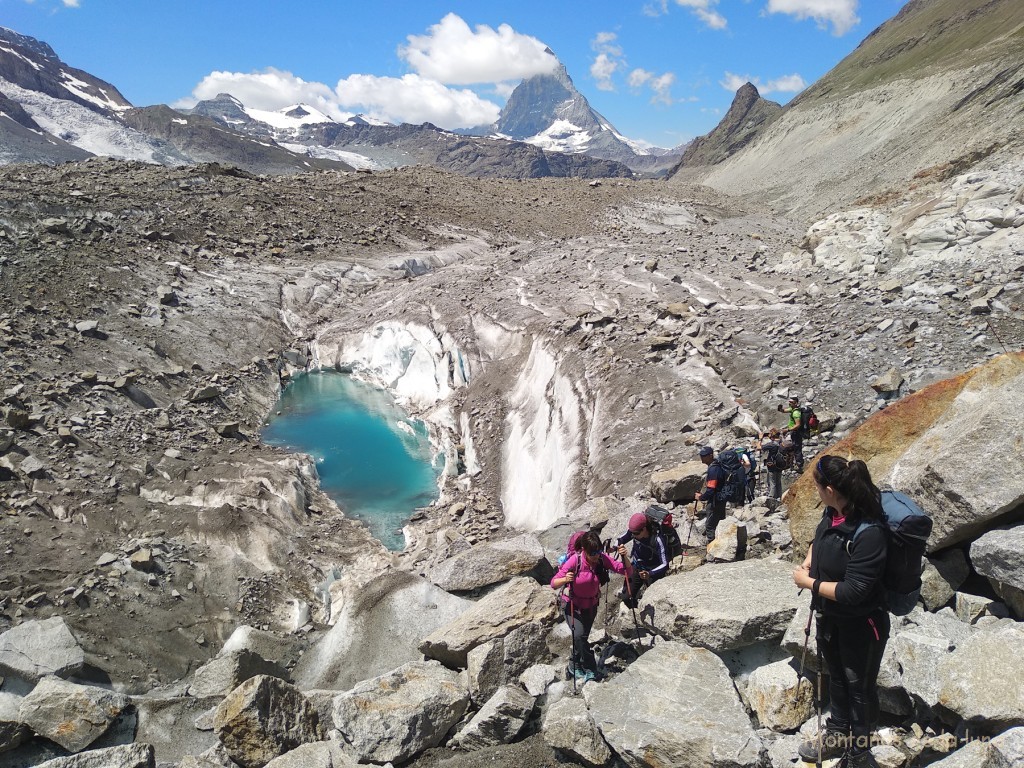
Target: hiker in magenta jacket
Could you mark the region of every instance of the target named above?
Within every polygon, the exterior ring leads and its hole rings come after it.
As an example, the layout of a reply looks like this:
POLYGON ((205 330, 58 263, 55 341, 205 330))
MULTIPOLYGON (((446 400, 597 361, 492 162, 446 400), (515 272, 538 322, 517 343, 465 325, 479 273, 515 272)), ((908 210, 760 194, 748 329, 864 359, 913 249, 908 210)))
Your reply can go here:
POLYGON ((631 571, 624 546, 618 547, 622 562, 615 560, 603 553, 599 537, 594 531, 588 531, 577 540, 575 553, 564 562, 549 584, 555 589, 567 587, 561 595, 565 616, 573 635, 573 655, 569 670, 577 679, 585 682, 596 678, 597 662, 587 640, 597 615, 601 586, 600 572, 610 570, 626 575, 631 571))

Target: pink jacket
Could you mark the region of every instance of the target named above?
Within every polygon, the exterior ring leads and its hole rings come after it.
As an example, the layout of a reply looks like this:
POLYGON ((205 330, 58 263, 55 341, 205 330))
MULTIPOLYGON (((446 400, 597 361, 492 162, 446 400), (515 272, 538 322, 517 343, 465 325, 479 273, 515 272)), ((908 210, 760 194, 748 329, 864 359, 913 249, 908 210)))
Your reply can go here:
MULTIPOLYGON (((595 607, 599 602, 601 587, 597 573, 591 567, 581 553, 575 553, 565 561, 551 580, 562 579, 570 571, 575 573, 574 581, 571 585, 566 585, 562 597, 563 602, 572 602, 576 608, 586 609, 595 607)), ((622 563, 609 557, 606 553, 601 553, 600 557, 606 568, 621 575, 626 573, 626 568, 622 563)))

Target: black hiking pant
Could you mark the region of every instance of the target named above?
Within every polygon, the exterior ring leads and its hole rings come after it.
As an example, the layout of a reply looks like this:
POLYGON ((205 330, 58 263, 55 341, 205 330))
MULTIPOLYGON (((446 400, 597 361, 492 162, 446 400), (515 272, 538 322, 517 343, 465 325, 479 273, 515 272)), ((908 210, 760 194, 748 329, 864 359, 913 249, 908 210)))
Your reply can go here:
POLYGON ((855 748, 869 748, 872 728, 877 724, 879 709, 877 680, 883 653, 890 633, 890 619, 887 611, 881 609, 863 617, 839 617, 821 616, 818 622, 816 640, 821 651, 829 677, 829 692, 831 705, 830 730, 852 732, 855 748))
POLYGON ((797 429, 790 432, 789 435, 793 443, 793 452, 796 472, 802 472, 804 467, 804 459, 803 446, 804 436, 801 431, 797 429))
POLYGON ((642 579, 639 574, 641 570, 648 570, 634 563, 632 572, 624 584, 620 594, 621 601, 629 608, 635 608, 638 604, 639 600, 644 589, 650 584, 657 580, 657 577, 652 577, 648 571, 649 575, 647 580, 642 579))
POLYGON ((572 653, 571 666, 574 673, 578 670, 587 670, 597 673, 597 662, 589 643, 589 635, 597 615, 597 604, 591 608, 577 608, 567 601, 564 605, 564 614, 572 633, 572 653))
POLYGON ((715 538, 715 534, 719 523, 725 518, 727 502, 723 500, 716 499, 708 503, 708 514, 705 522, 704 531, 704 535, 709 542, 715 538))

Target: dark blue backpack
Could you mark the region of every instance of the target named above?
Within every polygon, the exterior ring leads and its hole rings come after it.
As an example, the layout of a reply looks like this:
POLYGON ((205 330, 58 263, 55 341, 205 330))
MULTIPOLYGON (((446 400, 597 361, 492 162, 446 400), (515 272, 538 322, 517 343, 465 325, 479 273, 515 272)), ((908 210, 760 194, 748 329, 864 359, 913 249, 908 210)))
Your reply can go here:
POLYGON ((746 474, 738 455, 733 449, 723 449, 716 460, 722 473, 722 486, 718 493, 718 497, 737 505, 743 505, 746 501, 746 474))
MULTIPOLYGON (((887 532, 888 548, 883 582, 889 612, 897 616, 908 615, 916 605, 920 596, 923 560, 928 539, 932 530, 933 521, 923 509, 907 495, 895 490, 885 490, 881 493, 884 516, 883 526, 887 532)), ((851 542, 867 527, 880 524, 866 522, 860 524, 854 533, 851 542)))

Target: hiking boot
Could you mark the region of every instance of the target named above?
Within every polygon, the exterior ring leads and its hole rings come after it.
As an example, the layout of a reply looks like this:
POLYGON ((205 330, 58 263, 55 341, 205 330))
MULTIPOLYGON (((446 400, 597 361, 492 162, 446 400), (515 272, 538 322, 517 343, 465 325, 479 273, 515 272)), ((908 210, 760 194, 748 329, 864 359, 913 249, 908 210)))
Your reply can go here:
MULTIPOLYGON (((827 760, 841 757, 847 752, 851 740, 849 735, 845 732, 826 729, 823 733, 823 742, 821 746, 821 760, 827 760)), ((805 762, 813 763, 817 761, 819 753, 819 735, 802 743, 798 749, 799 758, 805 762)))
POLYGON ((871 753, 870 749, 866 749, 858 753, 848 752, 840 764, 841 768, 879 768, 879 765, 871 753))
POLYGON ((575 678, 578 683, 584 683, 595 680, 595 673, 590 670, 581 669, 576 671, 575 678))

